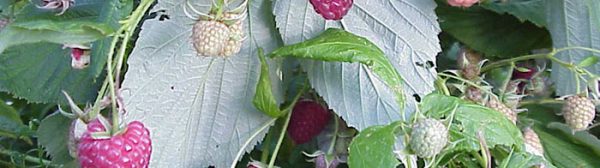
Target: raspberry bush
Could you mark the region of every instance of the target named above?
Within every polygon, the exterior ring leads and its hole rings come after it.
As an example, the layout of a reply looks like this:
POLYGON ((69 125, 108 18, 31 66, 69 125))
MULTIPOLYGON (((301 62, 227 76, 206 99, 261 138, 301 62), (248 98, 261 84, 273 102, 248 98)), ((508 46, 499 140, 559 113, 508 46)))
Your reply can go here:
POLYGON ((560 0, 544 1, 454 0, 211 0, 9 0, 0 2, 0 167, 283 167, 288 168, 385 167, 596 167, 600 165, 598 115, 600 68, 599 11, 596 1, 560 0))

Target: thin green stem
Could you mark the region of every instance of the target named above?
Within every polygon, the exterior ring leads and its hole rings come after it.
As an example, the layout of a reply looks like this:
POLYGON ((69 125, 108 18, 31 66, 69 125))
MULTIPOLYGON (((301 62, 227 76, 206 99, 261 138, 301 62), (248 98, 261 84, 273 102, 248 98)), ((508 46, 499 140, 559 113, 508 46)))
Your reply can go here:
POLYGON ((266 136, 265 141, 262 142, 263 150, 261 156, 261 163, 266 163, 266 162, 268 159, 270 152, 270 148, 271 150, 270 144, 272 139, 272 135, 270 131, 266 136))
POLYGON ((522 106, 536 104, 561 104, 564 102, 559 100, 553 99, 541 99, 539 100, 524 100, 520 102, 521 107, 522 106))
POLYGON ((492 69, 498 68, 499 67, 504 66, 507 64, 516 62, 521 61, 540 58, 545 58, 549 55, 547 54, 533 54, 531 55, 527 55, 513 58, 497 61, 489 64, 483 67, 482 66, 481 73, 486 72, 492 69))
POLYGON ((486 167, 486 163, 484 162, 486 162, 481 155, 478 154, 480 153, 475 152, 471 152, 471 154, 474 158, 475 156, 476 161, 477 159, 478 161, 480 165, 480 166, 485 167, 486 167))
MULTIPOLYGON (((123 62, 125 56, 126 47, 132 35, 135 28, 141 20, 143 15, 150 7, 154 0, 146 0, 141 2, 140 6, 134 11, 132 13, 127 21, 119 29, 115 34, 111 43, 108 55, 107 64, 107 78, 104 80, 108 80, 108 90, 111 97, 112 117, 112 125, 111 134, 116 134, 119 130, 119 112, 122 110, 117 108, 117 101, 119 98, 117 93, 119 88, 119 82, 120 74, 123 62), (117 59, 116 63, 113 63, 114 55, 116 46, 119 41, 121 41, 117 55, 117 59), (124 38, 121 40, 119 39, 124 38)), ((99 113, 99 107, 97 107, 104 95, 104 91, 102 89, 97 98, 93 112, 94 113, 99 113)))
MULTIPOLYGON (((104 81, 96 98, 92 107, 92 109, 90 113, 86 114, 88 116, 85 118, 90 119, 91 119, 99 114, 100 110, 100 102, 101 102, 103 98, 105 93, 108 86, 108 80, 104 80, 104 81)), ((87 121, 83 120, 86 122, 89 122, 87 121)))
POLYGON ((581 86, 580 88, 581 84, 580 77, 581 75, 575 71, 571 72, 573 73, 575 78, 576 84, 576 92, 577 94, 581 93, 581 86))
MULTIPOLYGON (((515 67, 515 62, 511 62, 510 65, 509 69, 507 73, 506 80, 505 78, 500 89, 500 93, 499 95, 503 97, 506 92, 507 87, 512 77, 513 72, 515 67)), ((499 99, 502 100, 502 99, 503 98, 499 99)))
POLYGON ((250 136, 246 141, 240 148, 237 153, 236 156, 231 165, 230 168, 235 168, 237 164, 238 160, 240 160, 240 159, 245 151, 245 148, 250 145, 251 142, 253 142, 253 138, 254 139, 262 132, 266 129, 273 125, 278 118, 272 118, 272 119, 265 123, 250 136))
POLYGON ((58 165, 53 164, 51 161, 36 157, 24 154, 18 152, 0 148, 0 154, 8 156, 12 156, 17 155, 21 156, 25 161, 32 163, 40 163, 44 165, 47 165, 51 167, 58 167, 58 165))
MULTIPOLYGON (((111 135, 114 135, 119 129, 118 125, 119 125, 117 106, 116 102, 116 98, 115 83, 113 73, 113 68, 112 63, 113 59, 113 55, 108 55, 107 64, 107 79, 109 83, 109 91, 111 98, 111 102, 112 112, 111 110, 112 116, 112 124, 111 135)), ((115 39, 118 39, 118 36, 116 36, 115 39)))
POLYGON ((557 63, 562 66, 566 68, 572 69, 577 66, 574 65, 574 64, 563 61, 557 58, 553 55, 552 54, 547 57, 547 58, 552 61, 557 63))
POLYGON ((273 168, 280 148, 282 143, 285 136, 286 130, 289 124, 290 119, 292 114, 291 111, 286 112, 288 113, 283 126, 282 126, 280 134, 278 139, 277 144, 274 150, 271 158, 269 162, 268 168, 273 168))
POLYGON ((576 46, 572 47, 567 47, 555 50, 553 53, 555 54, 558 53, 569 50, 582 50, 596 53, 600 53, 600 50, 595 49, 591 48, 576 46))
POLYGON ((458 80, 474 87, 478 89, 491 95, 495 95, 493 93, 487 90, 476 84, 471 81, 464 79, 462 79, 462 78, 447 74, 443 73, 438 73, 438 76, 442 76, 450 78, 457 80, 458 80))
POLYGON ((446 80, 439 78, 435 81, 435 83, 439 90, 441 90, 444 95, 449 96, 450 96, 450 92, 447 86, 445 85, 446 81, 446 80))
POLYGON ((339 120, 337 116, 335 116, 334 119, 334 131, 331 143, 330 144, 329 148, 327 152, 328 156, 329 155, 333 154, 333 150, 334 151, 338 135, 339 129, 339 120))

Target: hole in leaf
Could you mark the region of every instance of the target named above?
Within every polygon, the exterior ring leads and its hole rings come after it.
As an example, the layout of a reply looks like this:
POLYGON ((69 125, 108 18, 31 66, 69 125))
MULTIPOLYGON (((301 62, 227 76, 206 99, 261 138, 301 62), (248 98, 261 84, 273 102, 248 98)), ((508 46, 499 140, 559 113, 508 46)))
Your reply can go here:
POLYGON ((166 18, 166 20, 170 19, 169 15, 164 14, 160 15, 159 20, 160 21, 164 21, 166 18))
POLYGON ((415 63, 417 66, 424 67, 424 64, 421 62, 415 62, 415 63))
POLYGON ((417 94, 413 94, 413 96, 417 102, 421 102, 421 97, 417 94))
POLYGON ((433 61, 427 61, 426 64, 426 68, 429 68, 427 69, 432 68, 435 66, 435 65, 433 61))

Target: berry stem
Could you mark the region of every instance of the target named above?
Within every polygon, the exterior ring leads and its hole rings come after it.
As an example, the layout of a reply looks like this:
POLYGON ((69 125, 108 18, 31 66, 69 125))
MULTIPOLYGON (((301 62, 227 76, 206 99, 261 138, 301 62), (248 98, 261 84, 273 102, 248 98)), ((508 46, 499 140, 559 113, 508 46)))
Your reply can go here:
POLYGON ((334 133, 332 139, 332 141, 327 152, 327 155, 329 155, 333 154, 333 151, 335 148, 336 143, 338 135, 339 129, 339 120, 337 115, 334 115, 334 133))
POLYGON ((268 168, 273 168, 280 148, 286 133, 286 130, 289 124, 290 119, 292 114, 291 111, 286 112, 288 113, 283 126, 282 126, 280 134, 278 139, 277 144, 274 150, 271 158, 269 162, 268 168))
POLYGON ((501 87, 500 88, 500 94, 499 94, 502 98, 499 100, 503 100, 504 95, 506 92, 507 87, 512 77, 513 72, 515 67, 515 62, 511 62, 508 70, 506 78, 503 82, 501 87))
POLYGON ((236 168, 237 163, 238 161, 245 152, 246 147, 250 145, 253 141, 252 140, 254 139, 262 132, 266 129, 273 125, 278 118, 272 118, 272 119, 265 123, 250 136, 240 148, 237 153, 235 158, 232 163, 230 167, 232 168, 236 168))
POLYGON ((447 80, 446 79, 438 78, 435 82, 435 83, 438 88, 436 89, 441 90, 442 93, 447 96, 450 96, 450 92, 448 88, 445 84, 447 80))
MULTIPOLYGON (((120 103, 120 95, 118 94, 120 78, 120 74, 124 58, 127 45, 136 27, 141 20, 143 15, 149 8, 154 1, 155 0, 142 0, 138 7, 129 17, 119 29, 120 30, 116 31, 110 46, 107 62, 107 77, 108 85, 111 103, 112 111, 112 128, 110 131, 112 135, 113 135, 119 131, 119 113, 122 109, 122 103, 120 103), (113 61, 115 50, 119 41, 121 41, 118 52, 116 57, 118 59, 113 61), (117 109, 117 100, 119 100, 119 106, 117 109), (112 62, 116 60, 116 64, 112 62)), ((99 94, 95 103, 93 113, 99 113, 99 103, 105 93, 102 88, 99 94)))
POLYGON ((273 168, 276 159, 284 137, 291 117, 293 107, 304 93, 307 89, 308 82, 306 79, 302 87, 293 100, 289 107, 285 108, 283 112, 288 114, 287 115, 287 116, 284 124, 280 133, 280 135, 278 139, 277 144, 274 150, 268 166, 268 168, 273 168))
POLYGON ((520 102, 521 107, 522 106, 536 104, 563 104, 564 102, 559 100, 553 99, 542 99, 538 100, 524 100, 520 102))
POLYGON ((458 80, 474 87, 482 91, 491 95, 495 95, 493 93, 485 89, 471 81, 461 78, 456 76, 443 73, 438 73, 438 76, 441 76, 451 78, 457 80, 458 80))
POLYGON ((504 66, 507 64, 513 63, 515 62, 533 59, 541 58, 545 58, 549 55, 547 54, 534 54, 530 55, 521 56, 513 58, 498 61, 491 63, 483 67, 482 66, 481 72, 483 73, 496 68, 504 66))
POLYGON ((263 146, 262 155, 261 153, 261 158, 260 162, 262 163, 266 163, 268 159, 270 152, 270 146, 272 139, 272 130, 269 130, 269 131, 266 136, 265 140, 262 142, 263 146))
POLYGON ((32 156, 24 154, 18 152, 0 148, 0 154, 8 156, 21 156, 23 160, 33 163, 40 163, 38 164, 46 165, 52 167, 57 167, 60 165, 56 165, 54 164, 49 160, 45 160, 45 159, 32 156))

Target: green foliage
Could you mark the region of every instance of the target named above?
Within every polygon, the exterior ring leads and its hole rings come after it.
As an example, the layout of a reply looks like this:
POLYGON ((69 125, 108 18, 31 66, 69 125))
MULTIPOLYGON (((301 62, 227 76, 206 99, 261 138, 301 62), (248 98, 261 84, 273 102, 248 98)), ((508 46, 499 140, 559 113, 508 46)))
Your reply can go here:
POLYGON ((53 11, 37 9, 34 4, 29 4, 16 15, 15 22, 0 32, 0 71, 5 73, 0 74, 0 90, 5 90, 20 98, 24 98, 31 102, 56 103, 65 103, 66 101, 60 91, 65 90, 79 103, 88 102, 95 98, 101 80, 100 76, 106 61, 110 43, 109 35, 120 25, 118 21, 129 14, 133 5, 132 1, 126 1, 112 0, 105 2, 90 0, 80 0, 63 15, 57 17, 53 11), (71 68, 70 63, 70 49, 63 49, 62 43, 86 43, 92 41, 91 65, 82 71, 71 68))
POLYGON ((545 161, 543 157, 538 156, 534 155, 524 152, 513 152, 515 153, 510 153, 509 157, 508 157, 501 161, 501 162, 498 167, 501 168, 528 168, 543 164, 546 168, 554 168, 554 166, 546 161, 545 161))
POLYGON ((598 56, 591 55, 593 56, 589 56, 584 59, 580 62, 579 63, 577 66, 582 67, 586 67, 594 65, 599 62, 600 57, 598 56))
POLYGON ((560 111, 560 106, 552 106, 530 105, 532 106, 527 106, 528 112, 527 116, 535 120, 533 128, 538 135, 544 148, 546 158, 557 167, 573 168, 578 167, 594 167, 594 165, 600 165, 600 160, 596 159, 600 157, 600 146, 599 148, 600 141, 593 135, 588 132, 578 132, 573 134, 569 128, 564 124, 556 123, 559 122, 563 122, 560 116, 554 115, 560 111))
POLYGON ((47 153, 51 156, 53 163, 60 164, 66 164, 73 161, 75 159, 70 156, 69 151, 67 146, 69 134, 70 127, 73 120, 66 117, 57 112, 50 115, 42 121, 38 130, 37 131, 38 143, 43 146, 47 153))
POLYGON ((482 3, 482 7, 496 12, 502 14, 506 14, 504 13, 510 14, 516 17, 523 22, 528 21, 535 24, 539 27, 543 27, 546 26, 546 14, 544 8, 545 3, 544 0, 511 0, 509 1, 487 1, 484 3, 482 3))
POLYGON ((501 113, 485 107, 467 102, 458 98, 436 94, 430 94, 424 98, 421 104, 421 111, 425 112, 425 115, 436 118, 453 118, 453 123, 450 128, 450 141, 457 144, 449 150, 472 151, 477 151, 480 149, 479 142, 479 134, 484 137, 488 148, 493 148, 498 145, 511 147, 515 147, 518 151, 522 150, 523 142, 523 138, 518 128, 506 117, 501 113))
POLYGON ((596 27, 598 27, 600 30, 600 10, 597 9, 600 9, 600 1, 592 0, 586 0, 587 10, 590 13, 591 17, 591 22, 595 23, 596 27))
POLYGON ((260 75, 256 89, 256 93, 253 100, 253 103, 256 108, 262 112, 272 117, 279 117, 286 113, 279 109, 279 105, 272 91, 272 83, 270 77, 269 66, 263 53, 262 49, 259 49, 258 56, 261 64, 261 70, 260 75))
POLYGON ((72 96, 77 102, 85 102, 94 99, 100 83, 88 72, 92 69, 77 70, 72 68, 70 64, 69 50, 62 49, 60 45, 47 43, 35 43, 33 44, 28 44, 12 47, 5 51, 0 57, 0 71, 5 73, 0 74, 0 88, 5 88, 17 97, 24 98, 31 102, 66 102, 60 90, 64 90, 72 96))
POLYGON ((368 66, 394 90, 398 105, 399 104, 403 108, 405 98, 402 89, 402 78, 387 58, 381 49, 365 38, 361 37, 340 29, 330 28, 315 38, 296 44, 282 47, 269 54, 270 57, 279 57, 290 56, 300 58, 317 60, 322 61, 351 62, 358 62, 368 66))
POLYGON ((441 5, 436 8, 436 12, 440 18, 440 24, 443 30, 473 49, 482 52, 487 56, 504 58, 527 54, 530 50, 550 47, 551 41, 549 34, 546 30, 535 25, 529 22, 521 22, 514 17, 509 15, 502 15, 476 6, 466 9, 457 8, 446 5, 441 5))
POLYGON ((360 132, 350 144, 349 151, 348 166, 359 168, 366 167, 393 168, 400 164, 393 151, 394 144, 396 143, 396 134, 397 130, 400 126, 401 122, 395 122, 386 126, 372 126, 360 132))
POLYGON ((0 136, 17 139, 23 139, 25 142, 32 143, 29 136, 33 135, 33 131, 30 130, 21 120, 19 115, 16 110, 12 107, 4 103, 4 101, 0 100, 0 136))
MULTIPOLYGON (((546 3, 546 10, 551 12, 546 12, 549 25, 547 26, 552 35, 553 44, 553 48, 579 47, 583 47, 600 50, 600 35, 600 24, 596 21, 597 9, 591 10, 588 5, 592 5, 599 2, 589 3, 579 0, 548 0, 546 3)), ((562 66, 556 62, 553 62, 552 69, 552 74, 551 78, 556 87, 556 93, 560 96, 572 94, 580 94, 581 88, 585 88, 585 82, 576 82, 583 79, 590 80, 588 77, 582 78, 574 73, 567 67, 562 66)), ((592 55, 599 57, 598 53, 580 50, 568 50, 555 55, 557 59, 569 63, 576 64, 592 55)), ((596 73, 600 72, 600 63, 593 66, 587 66, 586 68, 588 71, 596 73)))

